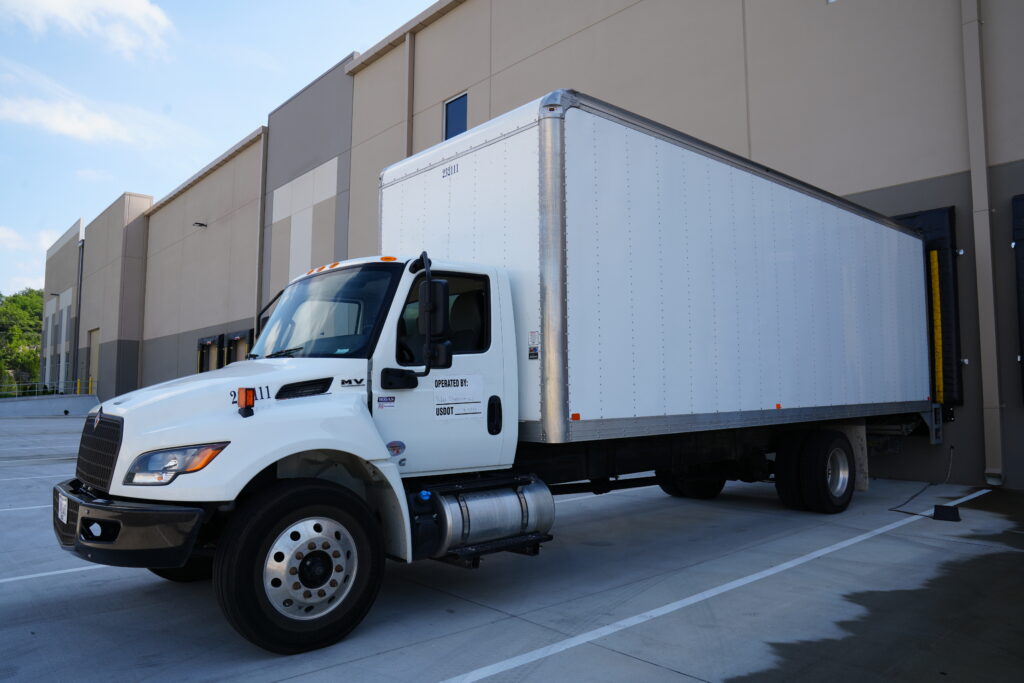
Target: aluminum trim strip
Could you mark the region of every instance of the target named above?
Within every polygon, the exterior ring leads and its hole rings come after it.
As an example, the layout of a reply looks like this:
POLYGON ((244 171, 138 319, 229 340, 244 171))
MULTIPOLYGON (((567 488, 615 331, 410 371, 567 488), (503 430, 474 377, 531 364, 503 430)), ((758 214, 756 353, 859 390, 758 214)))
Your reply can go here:
MULTIPOLYGON (((928 401, 902 402, 797 408, 773 410, 677 415, 573 421, 568 424, 568 441, 573 442, 635 437, 741 428, 828 421, 885 415, 919 413, 929 410, 931 405, 928 401)), ((521 422, 519 426, 520 439, 530 442, 544 442, 544 431, 538 422, 521 422)))

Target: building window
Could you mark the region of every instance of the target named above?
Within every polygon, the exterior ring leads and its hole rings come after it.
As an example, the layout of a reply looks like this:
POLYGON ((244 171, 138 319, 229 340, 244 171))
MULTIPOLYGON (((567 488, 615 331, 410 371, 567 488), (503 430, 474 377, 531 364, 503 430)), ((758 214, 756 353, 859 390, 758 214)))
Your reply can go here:
POLYGON ((444 139, 447 140, 467 130, 467 116, 468 94, 465 93, 445 103, 444 108, 444 139))

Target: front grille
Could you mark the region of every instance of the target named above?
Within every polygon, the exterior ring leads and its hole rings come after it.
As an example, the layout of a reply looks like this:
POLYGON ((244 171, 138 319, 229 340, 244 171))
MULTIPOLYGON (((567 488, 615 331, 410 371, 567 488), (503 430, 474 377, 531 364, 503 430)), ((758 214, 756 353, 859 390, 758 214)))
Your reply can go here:
POLYGON ((63 545, 72 545, 76 539, 79 508, 77 503, 74 499, 68 498, 67 522, 66 525, 59 520, 58 492, 56 488, 53 491, 53 526, 60 543, 63 545))
POLYGON ((76 473, 78 479, 89 486, 105 492, 109 491, 113 471, 122 438, 123 422, 121 418, 101 414, 99 422, 95 424, 95 416, 87 416, 81 438, 76 473))

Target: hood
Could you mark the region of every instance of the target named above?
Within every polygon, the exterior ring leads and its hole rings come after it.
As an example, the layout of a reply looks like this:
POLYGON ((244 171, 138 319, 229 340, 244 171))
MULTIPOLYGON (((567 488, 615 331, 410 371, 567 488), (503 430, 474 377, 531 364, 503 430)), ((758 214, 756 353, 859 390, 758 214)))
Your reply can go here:
POLYGON ((110 399, 100 404, 104 413, 124 417, 126 430, 149 433, 166 428, 171 430, 183 421, 238 419, 236 399, 239 387, 252 387, 256 389, 255 411, 271 410, 284 401, 275 398, 283 386, 313 380, 330 379, 326 393, 336 395, 340 392, 365 393, 368 373, 368 361, 364 359, 303 358, 280 358, 239 361, 217 370, 184 377, 144 388, 110 399))

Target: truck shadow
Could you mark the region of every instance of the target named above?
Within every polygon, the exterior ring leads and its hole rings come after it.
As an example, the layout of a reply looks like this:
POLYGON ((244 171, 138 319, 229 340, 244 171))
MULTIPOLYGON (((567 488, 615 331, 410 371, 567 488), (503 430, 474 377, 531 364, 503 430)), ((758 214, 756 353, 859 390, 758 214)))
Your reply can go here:
POLYGON ((989 544, 1005 550, 942 563, 935 576, 913 590, 854 592, 843 597, 865 609, 864 616, 836 624, 850 635, 839 639, 768 643, 778 663, 771 669, 729 679, 733 683, 763 681, 951 680, 1017 681, 1024 670, 1024 623, 1019 619, 1024 601, 1024 494, 998 490, 973 501, 961 510, 967 524, 973 511, 997 513, 1014 524, 1000 533, 959 536, 958 540, 989 544))

